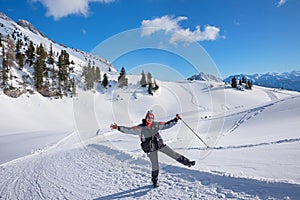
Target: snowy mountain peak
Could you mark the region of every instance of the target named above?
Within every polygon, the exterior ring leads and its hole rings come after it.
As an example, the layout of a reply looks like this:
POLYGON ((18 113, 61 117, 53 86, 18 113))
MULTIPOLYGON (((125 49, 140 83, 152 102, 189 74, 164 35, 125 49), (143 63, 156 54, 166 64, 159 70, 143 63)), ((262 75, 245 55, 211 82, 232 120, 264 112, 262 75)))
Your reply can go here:
POLYGON ((17 24, 30 31, 34 33, 35 34, 40 35, 44 37, 45 37, 45 35, 37 29, 29 22, 27 20, 21 19, 19 20, 18 20, 17 24))
POLYGON ((199 74, 195 75, 192 76, 187 79, 189 80, 193 80, 206 81, 210 81, 221 82, 223 81, 219 78, 213 75, 204 73, 205 72, 200 72, 199 74))
POLYGON ((0 18, 7 21, 11 22, 15 22, 13 20, 6 15, 4 13, 0 12, 0 18))

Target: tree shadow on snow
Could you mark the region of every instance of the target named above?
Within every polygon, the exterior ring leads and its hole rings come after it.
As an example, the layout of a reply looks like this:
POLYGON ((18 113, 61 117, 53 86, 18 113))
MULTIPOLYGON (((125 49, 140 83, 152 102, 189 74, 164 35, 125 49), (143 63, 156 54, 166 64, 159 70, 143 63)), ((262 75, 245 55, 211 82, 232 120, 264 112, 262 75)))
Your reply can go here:
POLYGON ((117 199, 130 198, 136 198, 141 197, 147 194, 153 187, 152 185, 146 185, 148 186, 144 186, 133 189, 131 189, 124 191, 109 195, 101 197, 100 197, 94 200, 106 200, 117 199))

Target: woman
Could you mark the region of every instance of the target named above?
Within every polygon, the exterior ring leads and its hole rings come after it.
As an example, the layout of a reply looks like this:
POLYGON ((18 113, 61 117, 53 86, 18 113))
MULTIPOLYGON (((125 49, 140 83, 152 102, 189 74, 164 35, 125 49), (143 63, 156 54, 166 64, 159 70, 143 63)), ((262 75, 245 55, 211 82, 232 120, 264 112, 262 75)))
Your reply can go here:
POLYGON ((173 150, 168 146, 164 144, 162 138, 159 133, 159 130, 162 130, 170 128, 176 124, 181 117, 177 114, 175 118, 166 122, 158 122, 154 121, 154 114, 152 111, 148 111, 145 117, 142 121, 142 123, 137 126, 131 127, 118 126, 117 124, 111 124, 110 128, 118 130, 121 132, 135 135, 139 135, 141 139, 141 146, 143 150, 147 155, 150 159, 152 166, 152 181, 154 187, 158 187, 158 177, 159 171, 158 154, 158 150, 164 153, 179 162, 189 167, 195 165, 195 161, 191 161, 182 155, 178 153, 173 150))

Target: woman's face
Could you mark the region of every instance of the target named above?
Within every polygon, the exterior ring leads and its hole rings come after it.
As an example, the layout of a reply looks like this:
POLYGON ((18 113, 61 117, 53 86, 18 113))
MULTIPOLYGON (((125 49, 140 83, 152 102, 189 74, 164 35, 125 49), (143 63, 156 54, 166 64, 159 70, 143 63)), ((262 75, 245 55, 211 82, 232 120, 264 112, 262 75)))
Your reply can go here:
POLYGON ((154 116, 150 115, 148 115, 146 119, 147 123, 150 124, 153 122, 154 118, 154 116))

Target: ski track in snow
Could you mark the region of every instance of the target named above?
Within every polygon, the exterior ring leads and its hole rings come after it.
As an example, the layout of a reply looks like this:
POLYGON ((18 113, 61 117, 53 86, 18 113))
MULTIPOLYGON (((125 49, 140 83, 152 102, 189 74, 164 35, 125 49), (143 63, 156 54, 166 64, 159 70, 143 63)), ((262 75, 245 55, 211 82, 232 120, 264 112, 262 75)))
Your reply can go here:
POLYGON ((135 158, 123 152, 98 144, 90 144, 85 147, 64 148, 64 146, 57 146, 46 152, 26 157, 21 160, 0 165, 0 199, 104 199, 204 199, 297 199, 300 194, 300 185, 284 183, 277 183, 267 182, 243 178, 236 178, 227 176, 223 174, 211 173, 198 171, 191 168, 173 166, 161 164, 160 176, 159 177, 160 187, 153 190, 150 179, 150 164, 147 157, 143 157, 135 158))
MULTIPOLYGON (((254 144, 248 144, 232 146, 218 146, 206 148, 206 147, 199 148, 193 147, 187 148, 190 150, 222 150, 235 149, 239 149, 250 148, 262 146, 274 145, 278 144, 289 143, 300 142, 300 138, 294 138, 290 139, 284 139, 270 142, 266 142, 254 144)), ((176 148, 179 150, 182 148, 176 148)))
MULTIPOLYGON (((235 131, 240 125, 249 120, 253 117, 257 116, 259 113, 263 112, 264 109, 270 106, 274 105, 274 103, 268 105, 255 108, 238 113, 232 115, 238 115, 243 114, 242 116, 242 117, 238 119, 230 129, 223 134, 223 135, 227 135, 235 131), (244 114, 242 113, 246 113, 244 114)), ((231 115, 229 115, 225 117, 229 117, 231 115)))
MULTIPOLYGON (((182 85, 179 86, 185 90, 182 91, 185 91, 190 96, 191 100, 190 99, 191 104, 195 105, 194 106, 199 108, 199 110, 205 111, 208 109, 204 107, 199 105, 199 104, 193 93, 193 91, 192 93, 189 89, 182 85)), ((198 109, 197 111, 199 112, 198 109)))
MULTIPOLYGON (((265 105, 250 109, 240 112, 229 115, 224 116, 227 117, 229 117, 235 115, 242 115, 242 117, 237 120, 230 129, 223 134, 224 136, 230 134, 235 131, 238 127, 247 121, 256 116, 262 112, 267 108, 272 106, 280 102, 285 101, 288 99, 299 98, 300 98, 300 96, 293 96, 283 99, 278 99, 275 94, 271 91, 269 90, 265 90, 266 94, 269 96, 271 103, 265 105)), ((214 118, 212 119, 217 119, 215 118, 214 118)))

